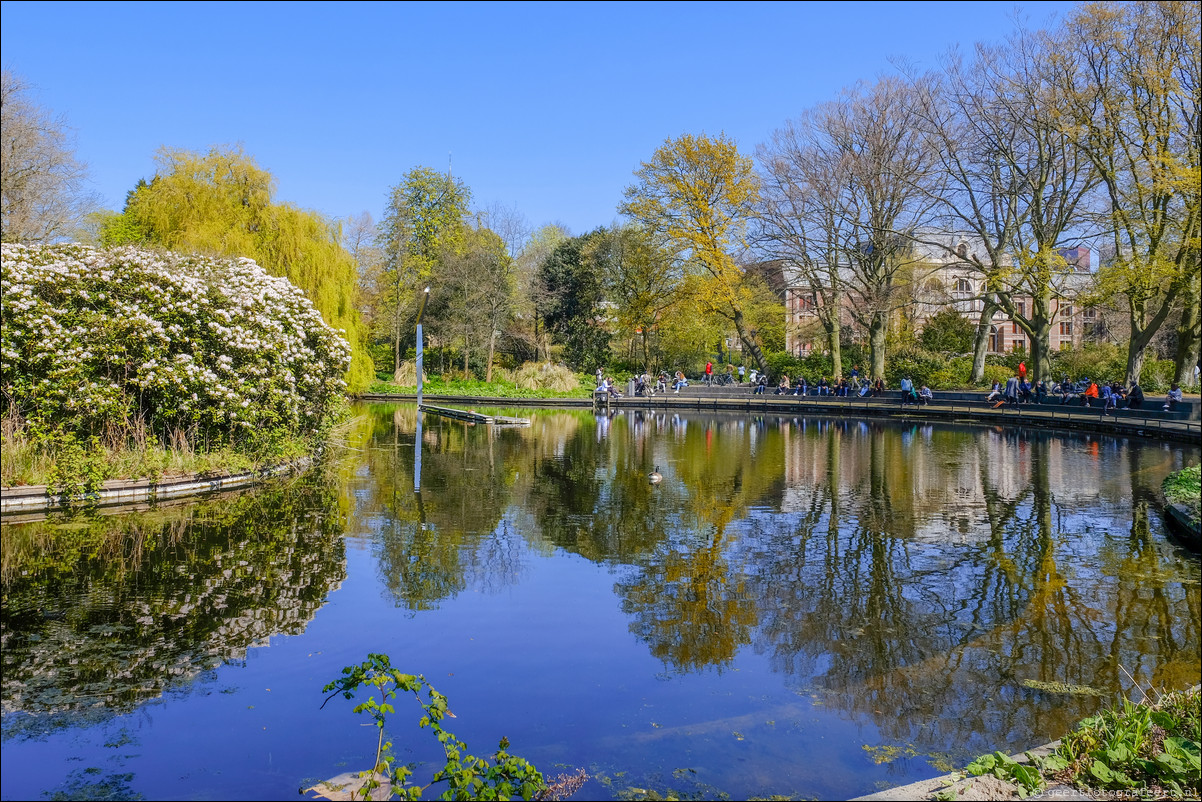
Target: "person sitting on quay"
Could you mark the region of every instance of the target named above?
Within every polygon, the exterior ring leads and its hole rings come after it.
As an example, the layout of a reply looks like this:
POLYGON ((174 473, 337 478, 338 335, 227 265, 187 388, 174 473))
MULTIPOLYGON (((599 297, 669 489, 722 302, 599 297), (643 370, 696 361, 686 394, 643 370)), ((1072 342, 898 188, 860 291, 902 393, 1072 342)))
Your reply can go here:
POLYGON ((929 405, 933 398, 933 394, 928 385, 923 384, 919 393, 919 401, 921 405, 929 405))
POLYGON ((998 381, 994 381, 990 392, 985 399, 987 403, 1003 400, 1001 384, 998 381))
POLYGON ((873 384, 872 397, 882 397, 886 388, 883 378, 877 378, 873 384))
POLYGON ((1006 404, 1017 408, 1019 404, 1019 377, 1016 375, 1008 378, 1001 397, 994 405, 995 409, 1000 407, 1006 404))
POLYGON ((673 389, 674 394, 678 394, 680 389, 688 386, 688 382, 682 371, 678 370, 675 375, 674 390, 673 389))
POLYGON ((1171 411, 1176 409, 1177 405, 1183 402, 1183 392, 1178 383, 1173 383, 1169 392, 1166 397, 1166 401, 1163 407, 1163 411, 1171 411))
POLYGON ((1026 377, 1022 377, 1019 382, 1019 398, 1022 403, 1031 403, 1033 396, 1033 390, 1032 386, 1026 377))
POLYGON ((649 391, 648 386, 647 375, 644 373, 636 377, 635 396, 638 397, 648 397, 652 394, 649 391))
POLYGON ((835 390, 836 396, 846 398, 850 395, 850 386, 847 380, 841 377, 836 385, 835 390))
POLYGON ((608 392, 611 397, 616 398, 622 397, 622 393, 617 390, 616 384, 612 376, 608 376, 605 380, 606 387, 608 392))
POLYGON ((1049 393, 1049 388, 1046 382, 1042 378, 1036 383, 1035 390, 1035 403, 1041 405, 1046 403, 1049 393))
POLYGON ((1099 398, 1099 390, 1096 383, 1087 379, 1088 385, 1082 396, 1083 405, 1087 407, 1091 406, 1091 399, 1096 402, 1099 398))
POLYGON ((808 394, 808 383, 804 376, 801 376, 795 386, 793 393, 795 395, 803 397, 808 394))
POLYGON ((661 371, 657 379, 655 387, 655 392, 666 392, 668 388, 669 375, 665 372, 661 371))
POLYGON ((1077 398, 1074 385, 1067 380, 1066 376, 1060 383, 1059 388, 1061 397, 1060 404, 1065 405, 1072 404, 1077 398))
POLYGON ((757 381, 753 394, 765 394, 768 383, 768 378, 767 374, 760 374, 757 381))
POLYGON ((774 394, 780 395, 784 394, 788 394, 791 389, 790 379, 786 373, 782 377, 774 394))
POLYGON ((830 387, 826 376, 822 376, 819 380, 817 386, 817 394, 820 396, 825 396, 829 395, 830 387))
POLYGON ((1144 392, 1138 383, 1134 383, 1126 395, 1126 409, 1141 409, 1144 402, 1144 392))

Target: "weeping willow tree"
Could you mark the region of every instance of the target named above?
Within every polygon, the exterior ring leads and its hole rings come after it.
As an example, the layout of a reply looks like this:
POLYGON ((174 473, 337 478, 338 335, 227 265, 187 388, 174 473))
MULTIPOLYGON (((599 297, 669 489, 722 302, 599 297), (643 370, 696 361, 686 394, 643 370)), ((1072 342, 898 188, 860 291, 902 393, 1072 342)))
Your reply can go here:
POLYGON ((150 182, 141 181, 129 194, 124 212, 102 221, 100 236, 103 245, 137 244, 158 246, 179 252, 252 258, 272 275, 286 277, 308 296, 329 326, 343 330, 354 351, 346 379, 349 392, 365 389, 373 377, 372 363, 364 348, 364 329, 355 301, 357 275, 355 259, 339 244, 339 225, 316 213, 272 201, 274 181, 270 173, 257 165, 253 158, 236 148, 215 148, 204 154, 165 148, 156 155, 157 172, 150 182))

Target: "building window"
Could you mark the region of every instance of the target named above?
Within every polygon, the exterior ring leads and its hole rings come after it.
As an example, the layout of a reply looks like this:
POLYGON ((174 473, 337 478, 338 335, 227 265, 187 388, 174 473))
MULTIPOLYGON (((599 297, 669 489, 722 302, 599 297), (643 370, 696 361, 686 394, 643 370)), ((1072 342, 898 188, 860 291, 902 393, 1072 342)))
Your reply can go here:
POLYGON ((1012 333, 1014 334, 1018 334, 1019 332, 1019 327, 1017 323, 1012 323, 1012 333))
POLYGON ((997 353, 1001 352, 1004 338, 1000 333, 998 327, 991 325, 989 341, 989 350, 992 352, 997 353))
POLYGON ((1073 306, 1070 304, 1066 304, 1061 307, 1060 313, 1062 317, 1066 317, 1070 318, 1073 316, 1074 312, 1073 306))
POLYGON ((1060 335, 1063 337, 1072 337, 1073 333, 1073 326, 1072 321, 1060 321, 1060 335))
POLYGON ((1082 319, 1091 321, 1096 319, 1096 309, 1092 307, 1088 307, 1083 310, 1082 317, 1084 318, 1082 319))
POLYGON ((972 293, 972 285, 971 281, 965 278, 961 278, 957 280, 956 291, 962 293, 972 293))
POLYGON ((1019 301, 1015 304, 1017 312, 1017 315, 1021 317, 1025 317, 1025 301, 1019 301))

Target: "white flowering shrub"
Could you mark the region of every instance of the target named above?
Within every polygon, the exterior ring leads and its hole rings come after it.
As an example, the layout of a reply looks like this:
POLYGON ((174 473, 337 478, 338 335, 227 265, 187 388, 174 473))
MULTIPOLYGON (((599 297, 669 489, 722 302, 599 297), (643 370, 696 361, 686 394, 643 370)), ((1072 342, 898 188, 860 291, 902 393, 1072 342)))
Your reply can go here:
POLYGON ((305 433, 317 429, 340 403, 351 349, 346 340, 326 324, 303 293, 286 279, 271 276, 251 260, 184 256, 130 247, 99 250, 77 245, 31 246, 3 243, 0 279, 3 301, 0 310, 0 389, 4 411, 45 429, 92 435, 138 420, 165 439, 181 431, 193 438, 238 443, 271 432, 305 433))

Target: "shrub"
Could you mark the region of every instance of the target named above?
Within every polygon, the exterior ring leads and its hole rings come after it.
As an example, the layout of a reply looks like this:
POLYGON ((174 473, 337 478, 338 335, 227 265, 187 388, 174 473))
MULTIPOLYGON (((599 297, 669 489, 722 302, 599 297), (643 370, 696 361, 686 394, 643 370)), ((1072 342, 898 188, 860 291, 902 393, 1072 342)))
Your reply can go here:
POLYGON ((328 423, 342 402, 351 346, 325 322, 303 293, 286 279, 273 277, 251 260, 184 256, 129 247, 99 250, 76 245, 34 246, 3 244, 0 284, 5 301, 0 319, 2 412, 42 432, 63 431, 84 438, 99 434, 114 438, 114 428, 145 426, 164 442, 180 431, 215 442, 255 441, 276 432, 311 432, 328 423))
POLYGON ((576 390, 580 385, 580 380, 578 376, 565 366, 548 363, 527 362, 522 365, 514 372, 513 379, 515 386, 522 389, 549 390, 556 392, 568 392, 576 390))

